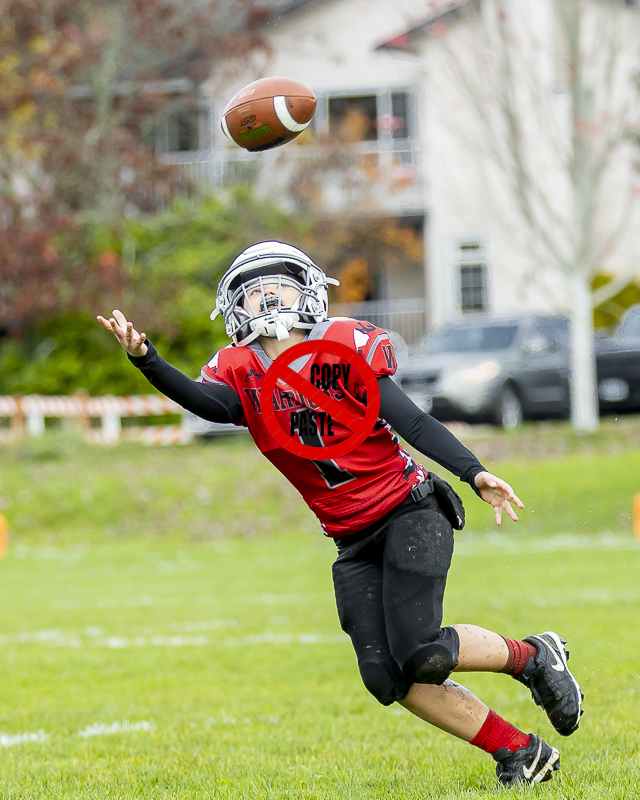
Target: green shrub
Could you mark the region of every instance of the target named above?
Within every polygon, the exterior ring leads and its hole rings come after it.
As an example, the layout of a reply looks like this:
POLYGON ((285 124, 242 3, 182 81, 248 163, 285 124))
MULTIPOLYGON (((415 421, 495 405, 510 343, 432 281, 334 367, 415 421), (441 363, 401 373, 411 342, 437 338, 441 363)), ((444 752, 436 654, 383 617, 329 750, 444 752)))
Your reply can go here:
MULTIPOLYGON (((108 317, 116 306, 154 342, 162 356, 192 377, 198 377, 201 368, 219 348, 229 343, 221 318, 211 323, 209 316, 214 307, 217 282, 236 255, 249 245, 265 239, 298 240, 302 222, 274 208, 272 202, 256 200, 246 188, 220 197, 180 198, 168 209, 152 217, 128 219, 120 232, 99 226, 90 232, 98 257, 100 252, 116 253, 121 277, 118 293, 84 292, 92 298, 33 326, 20 341, 4 340, 0 346, 0 394, 68 394, 83 388, 92 395, 142 393, 152 391, 140 373, 127 364, 126 357, 116 340, 96 322, 97 313, 108 317)), ((69 297, 77 296, 77 287, 69 286, 69 297)))

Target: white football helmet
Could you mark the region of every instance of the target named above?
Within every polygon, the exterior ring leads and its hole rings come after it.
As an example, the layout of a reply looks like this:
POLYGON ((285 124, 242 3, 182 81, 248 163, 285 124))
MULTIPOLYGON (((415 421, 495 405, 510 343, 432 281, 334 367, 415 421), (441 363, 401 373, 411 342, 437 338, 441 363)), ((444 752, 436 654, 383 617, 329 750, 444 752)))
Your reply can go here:
POLYGON ((216 307, 210 316, 212 320, 220 313, 224 316, 227 335, 238 345, 246 345, 260 336, 275 337, 280 341, 289 337, 291 328, 310 329, 317 323, 327 318, 328 310, 327 284, 339 285, 339 281, 329 277, 302 251, 290 245, 275 241, 267 241, 250 246, 235 259, 219 283, 216 301, 216 307), (284 306, 281 298, 283 286, 290 286, 299 291, 300 295, 290 307, 284 306), (248 292, 257 287, 261 290, 260 311, 256 313, 251 305, 248 292), (277 278, 277 294, 265 295, 265 285, 275 286, 277 278))

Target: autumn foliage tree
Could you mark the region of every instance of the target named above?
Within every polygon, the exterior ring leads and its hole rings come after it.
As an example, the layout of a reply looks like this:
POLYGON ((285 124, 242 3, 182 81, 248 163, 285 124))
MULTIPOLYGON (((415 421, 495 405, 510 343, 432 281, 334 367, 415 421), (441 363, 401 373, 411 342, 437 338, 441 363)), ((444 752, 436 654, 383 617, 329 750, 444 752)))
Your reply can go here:
POLYGON ((207 76, 216 55, 260 46, 255 36, 225 32, 217 6, 212 0, 179 3, 167 0, 0 0, 0 330, 20 337, 36 319, 89 304, 98 296, 116 296, 127 280, 119 253, 106 249, 100 229, 120 225, 125 216, 163 209, 180 186, 178 173, 158 159, 154 151, 154 132, 162 115, 196 104, 198 82, 207 76))

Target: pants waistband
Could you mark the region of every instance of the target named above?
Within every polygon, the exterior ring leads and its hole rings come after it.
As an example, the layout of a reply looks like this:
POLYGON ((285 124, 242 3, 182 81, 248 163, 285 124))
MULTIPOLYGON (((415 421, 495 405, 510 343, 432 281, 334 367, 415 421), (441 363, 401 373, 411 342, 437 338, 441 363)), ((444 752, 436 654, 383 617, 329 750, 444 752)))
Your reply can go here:
POLYGON ((339 549, 348 545, 354 544, 373 535, 385 525, 392 516, 396 514, 399 510, 418 502, 430 494, 434 493, 434 483, 430 474, 426 480, 418 484, 414 485, 406 497, 378 520, 365 528, 347 536, 333 538, 336 544, 339 549))

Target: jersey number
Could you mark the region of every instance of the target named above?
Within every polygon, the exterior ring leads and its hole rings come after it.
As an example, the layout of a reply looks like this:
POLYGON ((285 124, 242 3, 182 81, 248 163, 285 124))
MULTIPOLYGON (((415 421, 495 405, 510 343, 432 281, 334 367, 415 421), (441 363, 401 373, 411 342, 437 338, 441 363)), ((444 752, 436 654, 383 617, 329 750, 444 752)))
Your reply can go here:
MULTIPOLYGON (((355 479, 351 473, 344 469, 340 468, 334 460, 314 460, 313 462, 321 473, 326 483, 329 488, 335 488, 355 479)), ((324 444, 318 432, 314 434, 299 434, 300 439, 304 445, 320 447, 324 444)))

